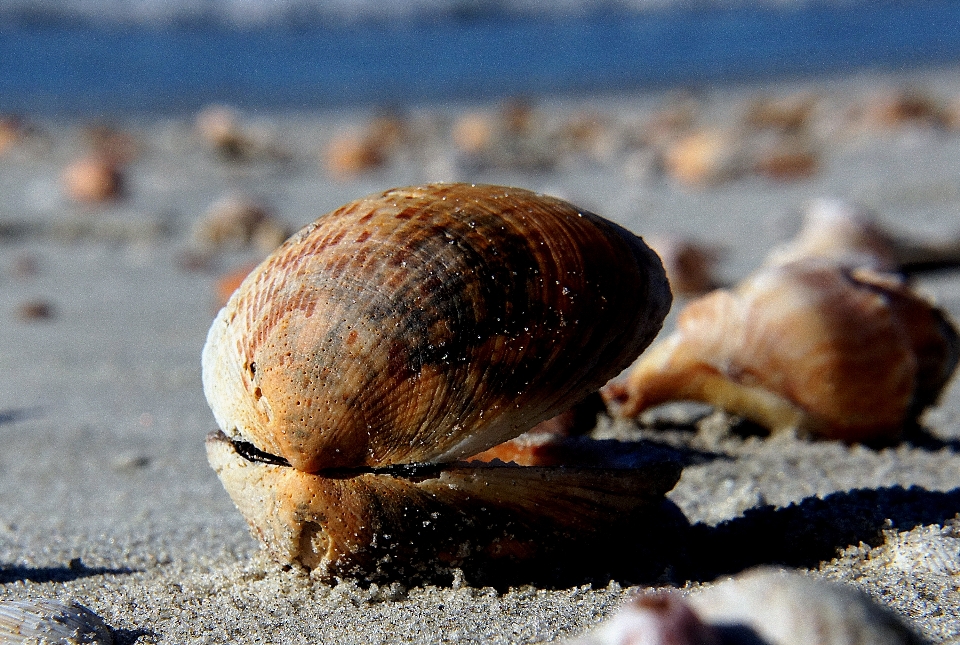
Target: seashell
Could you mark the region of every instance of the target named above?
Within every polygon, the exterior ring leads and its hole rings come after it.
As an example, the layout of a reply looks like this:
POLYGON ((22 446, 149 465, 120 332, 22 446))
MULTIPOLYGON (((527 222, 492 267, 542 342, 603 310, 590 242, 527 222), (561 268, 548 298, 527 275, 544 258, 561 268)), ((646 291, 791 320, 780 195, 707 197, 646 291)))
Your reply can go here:
POLYGON ((409 136, 408 125, 401 117, 391 114, 384 114, 374 118, 360 128, 345 129, 337 133, 324 149, 324 164, 328 173, 338 180, 348 180, 381 167, 397 152, 409 136))
POLYGON ((682 183, 695 186, 714 185, 736 177, 743 173, 746 163, 744 151, 736 135, 724 131, 707 129, 696 131, 681 138, 667 147, 663 155, 664 168, 671 177, 682 183))
POLYGON ((84 644, 93 645, 110 645, 114 642, 111 631, 99 616, 76 602, 64 602, 48 599, 30 601, 16 600, 0 600, 0 643, 7 645, 34 643, 48 643, 52 645, 84 644))
POLYGON ((497 445, 469 458, 470 461, 491 462, 495 460, 514 463, 525 466, 550 466, 566 464, 592 465, 589 454, 578 445, 572 445, 564 440, 569 437, 584 435, 594 429, 597 424, 597 415, 606 411, 605 404, 599 393, 594 393, 567 410, 551 418, 541 422, 517 437, 497 445))
POLYGON ((542 170, 554 166, 557 161, 557 151, 555 143, 545 128, 541 126, 542 120, 532 105, 520 99, 512 99, 501 106, 498 110, 468 112, 458 117, 452 125, 451 136, 455 147, 459 153, 460 162, 472 168, 496 168, 526 170, 542 170))
POLYGON ((721 254, 720 250, 692 240, 666 235, 662 236, 649 236, 644 239, 660 257, 664 265, 674 295, 700 295, 717 287, 719 282, 716 276, 716 266, 721 254))
POLYGON ((651 592, 631 599, 611 618, 581 637, 567 641, 567 645, 751 645, 761 643, 772 645, 921 645, 928 642, 895 613, 879 605, 853 587, 772 568, 761 568, 727 579, 683 597, 679 592, 651 592))
POLYGON ((556 144, 564 154, 576 157, 582 157, 598 163, 604 163, 613 160, 620 151, 624 142, 624 136, 616 124, 603 114, 587 111, 572 114, 560 124, 556 137, 556 144))
POLYGON ((253 150, 256 146, 241 124, 239 116, 232 108, 220 105, 212 105, 205 108, 198 113, 195 120, 195 130, 202 140, 225 159, 238 160, 250 157, 253 150))
POLYGON ((717 290, 692 302, 680 312, 676 331, 650 349, 620 382, 608 385, 602 393, 617 414, 630 417, 663 402, 685 399, 706 402, 775 430, 799 429, 819 437, 849 441, 894 438, 935 400, 956 366, 960 349, 957 332, 946 315, 892 276, 811 259, 769 267, 754 274, 733 290, 717 290))
POLYGON ((863 208, 840 200, 830 199, 818 199, 811 202, 803 214, 802 226, 796 237, 788 243, 772 251, 767 260, 767 264, 785 264, 805 258, 822 258, 850 267, 862 266, 878 271, 896 271, 900 267, 893 238, 877 224, 873 215, 863 208))
POLYGON ((54 308, 50 302, 42 300, 31 300, 20 304, 17 309, 17 314, 20 319, 26 321, 31 321, 46 320, 54 317, 54 308))
POLYGON ((232 107, 221 105, 211 105, 206 107, 197 114, 194 124, 194 131, 201 140, 224 161, 235 162, 245 162, 257 160, 285 161, 290 157, 289 153, 279 145, 269 127, 265 128, 249 123, 232 107))
POLYGON ((772 645, 857 645, 863 643, 879 645, 920 645, 927 642, 897 614, 873 601, 854 587, 774 568, 765 567, 749 571, 689 595, 687 599, 697 615, 710 624, 745 627, 753 631, 763 642, 772 645))
POLYGON ((384 150, 379 146, 377 142, 368 138, 361 132, 354 132, 346 131, 340 133, 331 140, 324 152, 324 164, 328 173, 338 180, 347 180, 363 173, 379 168, 385 164, 387 157, 384 150))
POLYGON ((21 118, 14 115, 0 114, 0 156, 18 144, 24 135, 24 125, 21 118))
POLYGON ((835 199, 813 200, 804 213, 802 226, 797 236, 788 243, 771 252, 767 264, 783 264, 806 257, 820 257, 851 267, 862 266, 879 271, 894 272, 912 272, 960 265, 960 237, 956 236, 934 241, 910 239, 896 235, 881 226, 872 212, 858 205, 835 199))
POLYGON ((494 146, 497 135, 497 125, 493 115, 485 112, 467 112, 457 117, 452 126, 451 136, 455 147, 464 154, 471 155, 477 155, 487 152, 494 146))
POLYGON ((944 125, 942 110, 935 99, 919 89, 901 89, 872 97, 867 102, 863 109, 865 117, 868 123, 887 128, 896 128, 911 124, 938 127, 944 125))
POLYGON ((693 97, 687 94, 682 93, 670 98, 665 105, 657 110, 645 120, 640 127, 639 143, 661 149, 689 134, 696 124, 701 107, 693 97))
POLYGON ((801 138, 795 137, 788 137, 779 140, 769 147, 756 152, 754 156, 753 169, 755 173, 775 180, 796 180, 812 176, 819 170, 820 163, 819 156, 810 143, 801 138))
POLYGON ((614 616, 580 637, 565 641, 566 645, 724 645, 732 642, 722 638, 722 634, 715 628, 702 622, 692 608, 678 593, 666 592, 654 592, 637 596, 628 601, 614 616))
POLYGON ((124 165, 134 162, 141 154, 142 144, 133 133, 112 126, 104 123, 92 123, 84 126, 82 130, 87 146, 99 156, 119 165, 124 165))
POLYGON ((258 200, 242 195, 227 195, 214 202, 195 223, 192 232, 192 243, 199 248, 210 251, 226 248, 239 249, 252 245, 267 253, 275 249, 285 240, 289 233, 265 205, 258 200))
POLYGON ((586 396, 627 365, 655 336, 669 307, 670 294, 660 261, 639 238, 611 223, 564 202, 518 189, 460 184, 439 184, 393 190, 349 203, 301 230, 249 275, 213 323, 203 353, 203 388, 221 431, 207 438, 208 456, 232 498, 267 548, 281 561, 302 563, 323 578, 345 575, 373 577, 406 564, 431 568, 438 562, 455 566, 473 557, 523 558, 550 547, 543 538, 550 526, 569 536, 594 531, 609 521, 632 517, 661 498, 680 474, 675 463, 657 463, 635 470, 521 468, 502 464, 464 464, 456 462, 516 436, 586 396))
POLYGON ((100 203, 117 199, 122 196, 124 180, 120 167, 113 162, 99 155, 90 155, 79 159, 67 166, 62 175, 62 181, 65 193, 72 200, 84 203, 100 203))
POLYGON ((797 93, 779 97, 757 97, 750 104, 744 119, 747 124, 758 129, 771 129, 783 131, 794 131, 801 130, 808 126, 818 102, 818 96, 808 93, 797 93))

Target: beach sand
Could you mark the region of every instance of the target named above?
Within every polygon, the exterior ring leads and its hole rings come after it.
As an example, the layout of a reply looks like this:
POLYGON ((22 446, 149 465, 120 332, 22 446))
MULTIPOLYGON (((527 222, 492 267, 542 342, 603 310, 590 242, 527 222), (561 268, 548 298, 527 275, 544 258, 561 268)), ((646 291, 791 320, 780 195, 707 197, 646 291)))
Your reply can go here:
MULTIPOLYGON (((267 560, 206 461, 202 440, 216 426, 202 394, 199 353, 217 308, 217 277, 263 257, 259 249, 198 251, 191 232, 206 208, 226 193, 244 192, 260 198, 291 231, 359 196, 399 185, 452 180, 516 185, 563 197, 645 235, 666 234, 692 238, 723 249, 719 279, 732 283, 759 266, 768 251, 791 236, 809 199, 844 198, 873 209, 885 227, 911 236, 938 239, 960 235, 960 130, 945 121, 878 123, 864 106, 900 90, 913 90, 947 109, 960 100, 960 68, 893 73, 872 72, 834 78, 591 97, 547 98, 531 103, 539 122, 561 123, 578 115, 615 125, 613 135, 561 154, 545 142, 546 158, 483 159, 455 152, 448 134, 458 114, 498 106, 446 105, 415 108, 405 114, 411 139, 389 150, 385 165, 337 180, 322 166, 323 150, 340 131, 365 127, 375 111, 241 115, 261 153, 239 161, 223 160, 194 134, 193 115, 131 118, 111 125, 130 135, 124 154, 125 198, 105 205, 77 205, 64 196, 60 173, 91 146, 91 129, 82 122, 27 117, 20 141, 0 153, 0 592, 0 598, 73 598, 103 616, 120 643, 327 643, 548 643, 580 633, 612 613, 636 587, 631 575, 548 586, 521 579, 501 588, 472 586, 469 578, 432 586, 323 584, 267 560), (636 133, 664 107, 693 104, 696 124, 736 126, 756 98, 802 96, 816 98, 808 139, 819 158, 815 173, 786 181, 750 172, 715 184, 688 185, 663 173, 651 143, 625 144, 624 131, 636 133)), ((854 585, 897 612, 933 641, 960 643, 960 379, 955 378, 916 436, 883 448, 762 436, 722 416, 678 406, 661 412, 658 430, 601 418, 595 436, 662 443, 686 457, 682 479, 668 497, 693 527, 686 538, 688 561, 671 563, 667 553, 649 584, 694 587, 754 566, 776 564, 854 585)), ((917 285, 960 321, 960 270, 920 275, 917 285)), ((671 529, 652 524, 651 535, 671 529)))

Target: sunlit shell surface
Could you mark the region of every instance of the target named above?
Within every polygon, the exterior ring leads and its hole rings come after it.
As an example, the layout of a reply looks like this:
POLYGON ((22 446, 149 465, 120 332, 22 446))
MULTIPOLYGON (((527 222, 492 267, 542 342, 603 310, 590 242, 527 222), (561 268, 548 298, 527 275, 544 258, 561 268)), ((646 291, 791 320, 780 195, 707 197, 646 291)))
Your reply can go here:
POLYGON ((755 274, 733 290, 719 290, 690 303, 679 315, 677 330, 646 353, 622 383, 608 385, 603 394, 620 415, 631 416, 662 402, 687 399, 707 402, 776 430, 796 427, 823 437, 854 441, 894 437, 936 398, 958 363, 958 334, 944 314, 892 276, 863 269, 849 269, 826 261, 808 260, 770 267, 755 274))
POLYGON ((605 473, 557 469, 410 467, 404 464, 451 464, 518 435, 577 402, 627 366, 657 334, 672 299, 660 261, 640 238, 601 218, 559 200, 512 188, 450 184, 392 190, 347 204, 297 233, 249 276, 213 322, 203 354, 204 390, 222 432, 208 439, 208 455, 235 502, 269 549, 281 560, 296 561, 327 573, 362 571, 393 536, 430 533, 417 551, 430 551, 436 535, 453 528, 499 526, 493 506, 508 514, 512 534, 494 539, 508 550, 541 532, 543 523, 567 525, 574 534, 602 515, 619 515, 650 503, 674 484, 679 471, 673 466, 621 473, 622 481, 605 473))
POLYGON ((38 600, 8 600, 0 601, 0 643, 7 645, 34 643, 88 645, 112 645, 113 639, 110 630, 98 616, 88 609, 74 602, 64 602, 48 599, 38 600))

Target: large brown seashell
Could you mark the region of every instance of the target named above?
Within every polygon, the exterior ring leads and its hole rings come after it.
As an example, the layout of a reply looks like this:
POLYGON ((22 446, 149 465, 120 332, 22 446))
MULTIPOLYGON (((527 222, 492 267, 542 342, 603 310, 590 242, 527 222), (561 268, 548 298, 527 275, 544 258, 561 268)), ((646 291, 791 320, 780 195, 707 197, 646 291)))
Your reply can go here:
POLYGON ((299 232, 249 275, 213 323, 203 354, 203 388, 222 432, 208 438, 208 457, 234 500, 264 543, 281 561, 300 562, 323 576, 358 575, 373 577, 386 561, 457 564, 474 556, 522 558, 546 548, 545 526, 571 536, 635 515, 672 487, 680 473, 673 463, 622 471, 459 464, 455 462, 516 436, 588 395, 625 367, 655 336, 670 305, 670 293, 660 261, 642 240, 622 228, 564 202, 519 189, 461 184, 441 184, 392 190, 347 204, 299 232))
POLYGON ((757 422, 775 431, 795 427, 820 437, 853 441, 894 438, 926 407, 933 403, 957 365, 959 346, 957 332, 944 314, 893 276, 862 268, 854 269, 814 258, 765 268, 732 290, 718 290, 692 302, 680 313, 677 330, 646 353, 621 383, 608 384, 603 394, 620 415, 633 416, 662 402, 687 399, 706 402, 757 422))

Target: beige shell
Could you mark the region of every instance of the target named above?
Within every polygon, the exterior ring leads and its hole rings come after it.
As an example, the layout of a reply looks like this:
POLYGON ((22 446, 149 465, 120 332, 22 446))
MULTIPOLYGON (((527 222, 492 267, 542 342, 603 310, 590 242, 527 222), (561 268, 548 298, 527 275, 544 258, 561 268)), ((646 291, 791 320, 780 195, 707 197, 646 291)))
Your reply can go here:
MULTIPOLYGON (((514 437, 579 401, 625 367, 656 335, 672 299, 660 261, 638 236, 562 201, 518 189, 460 184, 442 184, 392 190, 349 203, 299 232, 249 275, 212 324, 203 354, 203 387, 222 433, 208 439, 208 455, 232 497, 268 547, 282 560, 298 561, 328 576, 376 568, 384 535, 423 534, 419 508, 438 525, 463 526, 442 517, 460 517, 470 505, 506 509, 510 524, 542 527, 554 499, 577 498, 598 506, 597 512, 571 511, 584 517, 627 514, 670 489, 679 474, 677 468, 625 473, 613 493, 578 490, 614 480, 607 474, 576 475, 571 472, 456 467, 397 469, 402 464, 450 464, 514 437), (541 517, 518 520, 536 508, 541 517)), ((498 527, 496 540, 511 542, 501 525, 487 517, 480 524, 498 527)))
POLYGON ((765 268, 732 290, 719 290, 692 302, 680 313, 677 330, 650 349, 621 383, 610 384, 604 391, 605 398, 622 416, 633 416, 650 407, 670 400, 699 400, 751 419, 773 430, 800 428, 820 437, 854 441, 894 437, 927 406, 933 403, 955 368, 960 348, 956 330, 942 313, 894 277, 817 260, 808 260, 765 268))

